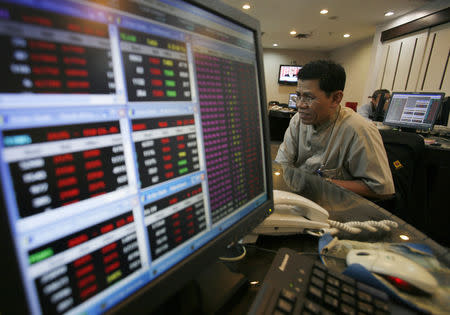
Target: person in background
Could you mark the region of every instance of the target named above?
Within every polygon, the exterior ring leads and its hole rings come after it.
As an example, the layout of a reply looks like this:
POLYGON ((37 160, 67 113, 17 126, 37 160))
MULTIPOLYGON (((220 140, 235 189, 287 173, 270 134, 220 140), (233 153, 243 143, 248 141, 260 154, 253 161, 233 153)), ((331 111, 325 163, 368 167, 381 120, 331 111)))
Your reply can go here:
POLYGON ((385 98, 385 103, 383 109, 382 117, 384 117, 390 97, 390 91, 386 89, 379 89, 375 91, 374 91, 371 97, 370 98, 370 102, 361 106, 357 109, 357 113, 369 120, 374 120, 376 113, 377 105, 380 99, 382 94, 384 94, 385 98))
POLYGON ((391 196, 395 191, 392 177, 382 139, 375 125, 367 121, 351 109, 339 106, 343 96, 346 77, 343 67, 331 61, 318 60, 307 64, 298 72, 297 98, 296 103, 298 112, 293 116, 278 151, 275 161, 283 165, 285 182, 292 187, 299 187, 293 181, 300 177, 295 175, 296 170, 304 171, 321 176, 334 183, 362 196, 376 199, 391 196))

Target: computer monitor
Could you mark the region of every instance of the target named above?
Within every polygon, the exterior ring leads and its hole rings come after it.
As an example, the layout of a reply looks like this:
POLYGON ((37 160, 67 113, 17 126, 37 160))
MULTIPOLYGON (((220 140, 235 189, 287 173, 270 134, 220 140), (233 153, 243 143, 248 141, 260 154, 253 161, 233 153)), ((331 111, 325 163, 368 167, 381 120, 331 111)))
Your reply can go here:
POLYGON ((294 109, 298 108, 296 106, 296 100, 297 94, 295 93, 290 93, 289 96, 288 107, 294 109))
POLYGON ((444 93, 428 93, 406 92, 395 92, 392 93, 388 109, 384 119, 384 124, 387 125, 400 128, 405 131, 424 130, 432 130, 437 116, 444 93))
POLYGON ((119 310, 130 313, 151 309, 214 261, 228 243, 237 241, 263 220, 273 206, 272 187, 259 22, 218 2, 165 0, 95 1, 48 0, 42 1, 16 0, 0 2, 1 81, 0 88, 0 189, 2 256, 2 314, 29 313, 38 314, 82 313, 93 314, 119 310))

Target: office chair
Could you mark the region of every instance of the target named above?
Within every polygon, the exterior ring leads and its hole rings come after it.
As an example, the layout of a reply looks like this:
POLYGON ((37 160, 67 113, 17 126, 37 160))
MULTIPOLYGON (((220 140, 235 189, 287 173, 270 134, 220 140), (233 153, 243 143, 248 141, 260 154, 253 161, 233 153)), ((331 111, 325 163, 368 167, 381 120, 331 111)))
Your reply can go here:
POLYGON ((345 106, 350 108, 354 110, 356 113, 357 109, 357 106, 358 102, 347 102, 346 101, 345 106))
POLYGON ((421 230, 425 230, 427 220, 425 211, 427 203, 427 188, 425 168, 423 165, 423 158, 425 146, 423 138, 418 134, 403 132, 392 130, 379 130, 382 138, 387 155, 395 187, 395 196, 393 202, 380 205, 394 214, 421 230))

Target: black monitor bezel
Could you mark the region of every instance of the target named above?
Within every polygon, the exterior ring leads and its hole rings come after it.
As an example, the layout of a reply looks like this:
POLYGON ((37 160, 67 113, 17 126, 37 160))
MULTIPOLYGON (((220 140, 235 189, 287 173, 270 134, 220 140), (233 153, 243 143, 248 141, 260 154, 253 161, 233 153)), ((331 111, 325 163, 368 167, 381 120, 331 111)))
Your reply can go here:
POLYGON ((397 122, 390 122, 386 121, 387 116, 388 118, 389 109, 391 108, 392 100, 394 99, 395 95, 401 94, 418 95, 441 95, 441 97, 439 107, 437 110, 439 112, 445 93, 439 92, 393 92, 390 97, 390 98, 387 110, 383 120, 383 124, 388 126, 400 128, 421 130, 427 130, 431 131, 434 127, 435 122, 437 117, 437 115, 434 117, 432 122, 429 127, 422 124, 405 123, 397 122))
POLYGON ((285 81, 281 81, 280 78, 281 68, 284 67, 302 67, 302 65, 294 65, 280 64, 278 74, 278 84, 282 85, 286 85, 295 86, 297 85, 298 79, 294 82, 285 81))
MULTIPOLYGON (((262 54, 261 33, 259 21, 223 3, 214 0, 213 7, 210 0, 186 0, 185 1, 231 21, 252 31, 254 35, 256 46, 256 57, 258 73, 260 107, 261 115, 265 166, 267 194, 268 200, 210 242, 156 279, 134 293, 117 305, 106 312, 124 314, 139 313, 144 310, 148 312, 156 307, 190 280, 194 278, 204 267, 216 261, 216 259, 230 243, 235 242, 250 232, 269 215, 273 208, 272 173, 268 119, 266 105, 266 96, 262 54)), ((6 314, 27 314, 32 313, 26 302, 25 290, 21 272, 17 263, 18 259, 17 253, 13 244, 12 232, 6 212, 6 206, 3 196, 4 188, 0 180, 0 216, 1 220, 0 225, 1 248, 3 255, 0 266, 4 272, 2 284, 2 300, 7 302, 1 303, 0 312, 6 314)))

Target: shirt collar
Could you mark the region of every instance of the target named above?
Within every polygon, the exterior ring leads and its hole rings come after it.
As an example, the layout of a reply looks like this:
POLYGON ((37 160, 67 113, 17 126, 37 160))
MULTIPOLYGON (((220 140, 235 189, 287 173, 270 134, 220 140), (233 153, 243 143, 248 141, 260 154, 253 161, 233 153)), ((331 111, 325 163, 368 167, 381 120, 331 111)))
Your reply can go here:
POLYGON ((340 113, 340 108, 341 106, 339 105, 335 113, 331 116, 329 120, 321 124, 316 126, 312 125, 312 129, 316 132, 319 132, 325 130, 333 124, 335 124, 337 120, 340 113))

